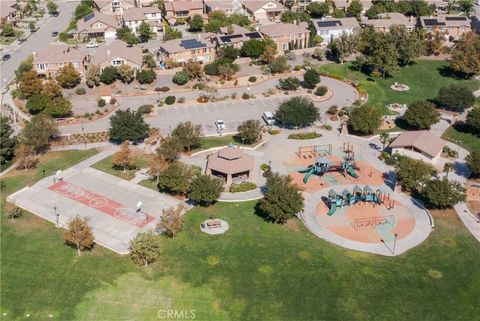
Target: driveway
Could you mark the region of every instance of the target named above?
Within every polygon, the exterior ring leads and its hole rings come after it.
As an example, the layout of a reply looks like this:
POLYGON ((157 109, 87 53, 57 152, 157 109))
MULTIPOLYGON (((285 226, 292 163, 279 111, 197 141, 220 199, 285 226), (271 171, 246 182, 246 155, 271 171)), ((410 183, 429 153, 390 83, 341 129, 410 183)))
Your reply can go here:
POLYGON ((6 62, 2 62, 0 66, 1 76, 1 88, 3 92, 4 88, 14 76, 14 73, 22 61, 23 61, 34 52, 39 50, 46 46, 52 39, 51 33, 54 31, 60 32, 67 26, 77 5, 78 5, 79 1, 58 1, 60 15, 57 17, 52 17, 36 32, 17 48, 8 52, 13 56, 6 62))

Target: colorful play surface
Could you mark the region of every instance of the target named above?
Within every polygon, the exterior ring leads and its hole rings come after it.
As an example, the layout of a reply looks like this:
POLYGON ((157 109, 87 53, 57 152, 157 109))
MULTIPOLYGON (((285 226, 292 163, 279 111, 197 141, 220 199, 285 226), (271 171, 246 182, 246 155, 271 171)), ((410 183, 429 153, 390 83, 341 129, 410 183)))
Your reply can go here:
POLYGON ((401 240, 410 234, 415 229, 415 218, 413 213, 406 207, 400 203, 396 202, 394 207, 389 209, 383 204, 366 203, 360 202, 350 206, 345 206, 338 208, 332 216, 327 215, 329 208, 322 200, 317 205, 315 211, 317 222, 331 232, 339 236, 353 241, 371 243, 392 242, 397 234, 397 240, 401 240))
POLYGON ((78 202, 88 206, 103 213, 141 228, 143 227, 156 218, 145 213, 138 212, 134 209, 100 195, 68 182, 62 180, 47 188, 53 191, 78 202))

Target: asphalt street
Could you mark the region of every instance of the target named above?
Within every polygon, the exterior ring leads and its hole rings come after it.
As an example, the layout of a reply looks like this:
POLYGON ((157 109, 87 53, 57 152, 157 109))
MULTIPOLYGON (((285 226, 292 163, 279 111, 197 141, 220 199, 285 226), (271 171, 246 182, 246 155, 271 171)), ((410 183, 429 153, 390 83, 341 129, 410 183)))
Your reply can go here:
POLYGON ((4 88, 14 76, 14 73, 22 61, 24 61, 28 56, 46 46, 52 39, 52 32, 56 31, 59 32, 63 30, 68 24, 72 17, 72 14, 80 1, 57 1, 59 8, 59 16, 55 17, 50 17, 48 21, 36 32, 23 43, 17 47, 11 50, 7 49, 1 53, 9 53, 13 56, 8 61, 4 62, 2 61, 0 65, 1 81, 1 85, 2 93, 4 88))

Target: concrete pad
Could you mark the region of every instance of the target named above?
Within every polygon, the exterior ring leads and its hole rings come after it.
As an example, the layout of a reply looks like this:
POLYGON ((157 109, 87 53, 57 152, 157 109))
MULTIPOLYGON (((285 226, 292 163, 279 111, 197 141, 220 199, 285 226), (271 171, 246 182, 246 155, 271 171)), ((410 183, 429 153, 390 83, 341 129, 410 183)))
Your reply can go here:
POLYGON ((137 233, 154 229, 163 209, 175 206, 181 201, 165 194, 160 193, 124 180, 89 167, 83 168, 73 167, 64 172, 62 181, 54 182, 53 176, 44 179, 31 186, 9 196, 8 201, 45 219, 56 222, 55 212, 59 215, 59 225, 65 227, 69 219, 77 215, 84 217, 90 217, 90 223, 97 243, 106 247, 120 254, 128 254, 130 240, 135 237, 137 233), (137 213, 136 206, 140 200, 143 204, 141 211, 137 213))

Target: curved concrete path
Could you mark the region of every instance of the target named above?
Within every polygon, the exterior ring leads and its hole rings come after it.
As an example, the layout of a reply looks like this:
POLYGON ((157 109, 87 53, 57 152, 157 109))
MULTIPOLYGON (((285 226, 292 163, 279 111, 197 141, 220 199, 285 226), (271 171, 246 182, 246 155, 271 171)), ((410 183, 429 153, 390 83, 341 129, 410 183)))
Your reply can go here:
MULTIPOLYGON (((395 256, 399 255, 423 242, 429 235, 432 229, 431 225, 433 222, 428 214, 418 202, 404 195, 398 193, 394 193, 390 190, 392 198, 406 207, 413 213, 415 220, 415 228, 410 234, 396 242, 376 243, 370 243, 353 241, 340 236, 332 232, 321 225, 316 218, 316 207, 319 202, 323 202, 322 197, 328 196, 328 192, 331 188, 330 187, 321 190, 307 197, 304 212, 300 215, 305 225, 312 233, 332 243, 349 249, 388 256, 395 256)), ((340 193, 344 188, 352 190, 354 185, 341 185, 332 188, 340 193)), ((389 189, 385 186, 379 187, 384 190, 389 189)))

